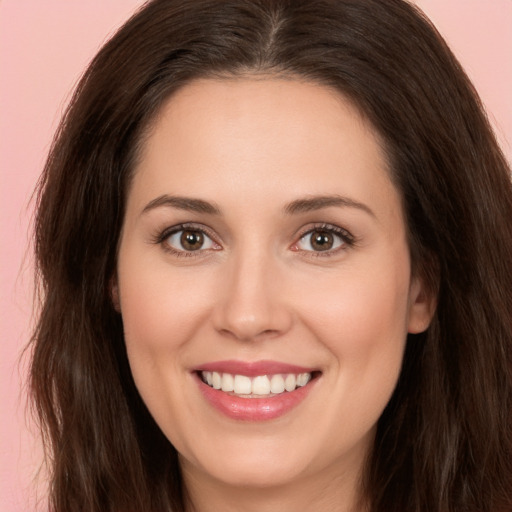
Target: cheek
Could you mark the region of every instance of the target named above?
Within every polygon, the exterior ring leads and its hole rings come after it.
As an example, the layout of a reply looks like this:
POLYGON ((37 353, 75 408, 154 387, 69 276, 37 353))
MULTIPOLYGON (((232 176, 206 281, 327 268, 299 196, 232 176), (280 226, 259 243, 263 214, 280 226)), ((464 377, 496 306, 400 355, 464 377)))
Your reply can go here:
POLYGON ((353 273, 343 280, 344 285, 331 291, 322 302, 311 300, 307 306, 311 312, 310 328, 322 342, 331 354, 333 363, 327 376, 336 404, 332 409, 329 425, 344 425, 347 438, 339 439, 339 429, 329 430, 333 446, 338 442, 355 441, 360 432, 370 432, 375 425, 392 395, 400 373, 407 336, 408 278, 401 271, 395 272, 392 266, 385 277, 370 271, 361 274, 353 273))
POLYGON ((324 339, 336 338, 343 334, 343 339, 352 340, 357 346, 353 348, 361 347, 361 343, 372 345, 386 338, 393 339, 407 332, 408 286, 408 279, 404 272, 398 271, 392 267, 387 267, 385 275, 365 268, 363 272, 350 271, 331 279, 329 283, 319 282, 317 287, 309 286, 309 293, 302 296, 303 303, 302 309, 310 312, 309 319, 320 329, 325 332, 324 339))
POLYGON ((169 439, 177 440, 181 439, 176 423, 175 414, 176 410, 187 410, 188 405, 184 388, 187 376, 185 360, 189 340, 197 336, 197 332, 205 323, 206 312, 211 301, 208 291, 203 287, 198 294, 197 282, 191 287, 191 280, 185 273, 172 271, 168 265, 149 264, 140 265, 137 259, 130 259, 126 253, 118 268, 120 301, 127 355, 135 384, 144 402, 157 423, 169 439))
POLYGON ((136 273, 124 272, 121 265, 120 294, 121 309, 127 345, 136 345, 151 351, 177 350, 182 341, 192 337, 195 329, 199 328, 211 301, 207 282, 201 286, 193 276, 189 276, 186 272, 172 272, 168 266, 154 265, 136 273))
POLYGON ((118 264, 119 294, 127 354, 134 380, 141 395, 149 409, 158 416, 159 411, 167 410, 173 397, 163 395, 162 389, 174 389, 179 378, 183 373, 183 356, 186 351, 188 340, 193 339, 205 323, 208 307, 211 301, 207 282, 203 282, 204 286, 198 291, 198 282, 185 272, 173 271, 169 265, 159 261, 144 259, 125 250, 118 264))
POLYGON ((311 293, 302 307, 303 311, 309 311, 308 316, 309 328, 332 354, 334 362, 333 384, 344 390, 344 395, 347 399, 346 405, 362 413, 361 404, 368 403, 369 421, 374 421, 391 396, 400 372, 407 335, 408 295, 408 274, 390 265, 384 274, 367 268, 365 272, 352 272, 339 279, 340 285, 329 289, 329 293, 322 292, 323 299, 319 300, 319 294, 311 293))

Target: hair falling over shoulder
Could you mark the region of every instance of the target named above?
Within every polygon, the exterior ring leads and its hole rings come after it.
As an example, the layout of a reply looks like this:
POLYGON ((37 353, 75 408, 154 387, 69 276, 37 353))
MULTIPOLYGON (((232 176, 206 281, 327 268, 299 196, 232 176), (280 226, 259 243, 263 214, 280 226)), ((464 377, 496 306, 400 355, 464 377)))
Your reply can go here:
POLYGON ((490 128, 477 94, 442 38, 418 9, 403 0, 153 0, 144 5, 102 48, 80 82, 55 139, 39 183, 35 246, 42 310, 32 341, 33 356, 30 379, 34 408, 41 426, 50 470, 50 511, 55 512, 184 511, 186 498, 176 452, 151 417, 135 387, 126 356, 121 319, 109 297, 128 186, 144 135, 165 100, 177 89, 196 78, 257 73, 295 77, 330 86, 352 101, 381 135, 395 183, 403 198, 413 267, 437 296, 437 312, 427 332, 409 337, 398 387, 379 422, 374 448, 367 461, 363 488, 372 512, 504 512, 512 510, 512 190, 510 170, 490 128))

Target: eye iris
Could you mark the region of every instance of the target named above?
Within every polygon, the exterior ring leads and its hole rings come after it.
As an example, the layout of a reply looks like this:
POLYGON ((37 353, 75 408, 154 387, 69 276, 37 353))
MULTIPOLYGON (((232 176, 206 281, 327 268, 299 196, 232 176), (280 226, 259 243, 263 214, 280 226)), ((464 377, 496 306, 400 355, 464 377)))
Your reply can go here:
POLYGON ((204 242, 204 236, 201 232, 197 231, 192 231, 188 230, 183 232, 180 238, 181 246, 186 250, 192 251, 197 250, 201 248, 204 242))
POLYGON ((334 244, 334 239, 332 234, 324 231, 316 231, 311 234, 311 246, 317 251, 324 251, 328 250, 332 248, 334 244))

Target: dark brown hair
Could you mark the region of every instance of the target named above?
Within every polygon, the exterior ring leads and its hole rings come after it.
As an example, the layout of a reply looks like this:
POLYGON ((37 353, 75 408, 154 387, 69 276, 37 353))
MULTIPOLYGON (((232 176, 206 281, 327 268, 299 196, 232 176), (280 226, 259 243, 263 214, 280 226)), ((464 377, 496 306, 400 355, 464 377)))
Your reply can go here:
POLYGON ((260 73, 300 78, 333 87, 359 107, 383 139, 393 180, 402 195, 414 270, 437 295, 437 311, 430 328, 423 334, 409 336, 402 371, 395 393, 379 421, 374 448, 367 462, 364 489, 372 512, 491 512, 512 510, 512 191, 509 170, 490 128, 477 95, 456 59, 428 20, 413 6, 401 0, 157 0, 147 3, 99 52, 81 81, 59 129, 40 182, 35 240, 42 301, 41 315, 33 339, 31 389, 47 447, 51 472, 50 502, 52 512, 96 511, 107 512, 184 510, 184 498, 176 452, 150 416, 133 383, 125 351, 121 319, 109 297, 109 283, 116 269, 116 253, 130 178, 146 128, 173 91, 196 78, 260 73))

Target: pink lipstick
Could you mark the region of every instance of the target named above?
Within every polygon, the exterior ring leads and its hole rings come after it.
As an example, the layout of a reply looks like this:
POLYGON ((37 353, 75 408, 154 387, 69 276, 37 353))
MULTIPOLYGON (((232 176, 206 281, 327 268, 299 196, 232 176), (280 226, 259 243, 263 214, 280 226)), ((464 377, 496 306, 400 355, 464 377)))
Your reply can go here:
POLYGON ((271 361, 245 362, 233 360, 212 362, 202 365, 194 370, 200 390, 208 403, 225 415, 233 419, 249 421, 261 421, 273 419, 282 416, 300 404, 308 395, 313 388, 320 373, 317 369, 271 361))

